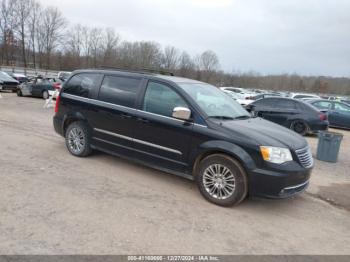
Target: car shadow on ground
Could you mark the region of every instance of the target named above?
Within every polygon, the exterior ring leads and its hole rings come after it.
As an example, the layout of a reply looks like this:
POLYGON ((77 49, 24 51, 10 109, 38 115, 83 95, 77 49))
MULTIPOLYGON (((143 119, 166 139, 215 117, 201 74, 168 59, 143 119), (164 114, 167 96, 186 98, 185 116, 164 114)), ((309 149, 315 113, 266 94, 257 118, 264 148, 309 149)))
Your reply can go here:
MULTIPOLYGON (((95 150, 91 157, 105 164, 111 165, 111 167, 116 166, 122 166, 123 169, 131 170, 131 172, 142 175, 145 179, 149 178, 150 186, 155 179, 162 183, 164 181, 173 187, 187 188, 186 193, 191 194, 196 201, 202 201, 210 205, 214 205, 214 204, 207 202, 201 195, 196 185, 195 181, 154 169, 150 167, 142 165, 142 164, 128 160, 115 156, 109 155, 103 152, 97 151, 95 150)), ((227 207, 237 210, 251 208, 272 210, 276 209, 287 210, 294 206, 301 201, 305 201, 307 197, 305 193, 286 199, 270 199, 246 196, 248 197, 238 206, 232 207, 227 207)), ((173 191, 179 192, 178 188, 173 191)), ((129 174, 125 174, 126 177, 129 174)))

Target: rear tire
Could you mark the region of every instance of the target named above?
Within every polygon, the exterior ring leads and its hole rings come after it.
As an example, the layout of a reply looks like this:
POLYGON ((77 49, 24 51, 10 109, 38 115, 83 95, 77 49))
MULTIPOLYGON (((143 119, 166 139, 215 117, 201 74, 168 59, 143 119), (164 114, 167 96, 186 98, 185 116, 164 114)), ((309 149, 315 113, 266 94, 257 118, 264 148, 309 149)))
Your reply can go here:
POLYGON ((47 90, 44 90, 42 93, 43 100, 44 98, 45 100, 49 98, 49 94, 47 90))
POLYGON ((85 123, 81 121, 77 121, 70 124, 67 129, 65 133, 65 135, 66 145, 69 152, 73 155, 79 157, 85 157, 91 154, 92 150, 90 140, 91 142, 91 136, 90 129, 85 123))
POLYGON ((305 136, 308 132, 309 128, 307 124, 303 121, 301 120, 296 120, 291 123, 290 129, 299 134, 303 136, 305 136))
POLYGON ((197 174, 196 174, 196 182, 200 192, 208 201, 221 206, 230 206, 237 205, 244 200, 248 192, 248 180, 244 169, 238 161, 224 154, 215 154, 207 157, 200 162, 197 174))

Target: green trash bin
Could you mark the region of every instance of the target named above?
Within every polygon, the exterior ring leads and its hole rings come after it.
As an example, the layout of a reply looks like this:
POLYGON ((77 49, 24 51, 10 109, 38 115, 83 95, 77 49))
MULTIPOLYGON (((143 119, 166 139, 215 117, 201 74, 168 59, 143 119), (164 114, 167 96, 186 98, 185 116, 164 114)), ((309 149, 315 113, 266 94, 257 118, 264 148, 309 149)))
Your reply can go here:
POLYGON ((318 133, 319 140, 318 142, 317 153, 316 157, 318 160, 335 163, 337 162, 340 146, 343 135, 335 132, 322 131, 318 133))

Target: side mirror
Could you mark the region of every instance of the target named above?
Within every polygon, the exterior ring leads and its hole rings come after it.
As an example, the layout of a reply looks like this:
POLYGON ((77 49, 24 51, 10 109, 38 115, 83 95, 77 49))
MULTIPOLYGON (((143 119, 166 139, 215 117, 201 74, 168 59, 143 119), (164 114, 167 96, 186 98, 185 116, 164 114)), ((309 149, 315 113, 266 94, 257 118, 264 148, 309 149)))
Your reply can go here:
POLYGON ((172 116, 172 117, 183 120, 189 120, 191 116, 191 112, 190 109, 189 109, 185 107, 176 107, 173 109, 172 116))
POLYGON ((248 112, 251 112, 255 110, 255 105, 249 104, 247 105, 245 106, 247 107, 245 107, 248 112))
POLYGON ((256 106, 251 104, 250 104, 246 106, 246 110, 254 117, 257 116, 257 113, 255 109, 256 109, 256 106))

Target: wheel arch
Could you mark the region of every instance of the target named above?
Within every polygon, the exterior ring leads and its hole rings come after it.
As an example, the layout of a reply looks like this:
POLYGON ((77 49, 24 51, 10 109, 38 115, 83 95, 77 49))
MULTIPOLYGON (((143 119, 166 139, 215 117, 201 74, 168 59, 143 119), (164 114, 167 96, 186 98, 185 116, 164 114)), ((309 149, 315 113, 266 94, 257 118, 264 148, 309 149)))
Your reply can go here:
POLYGON ((245 170, 245 171, 254 169, 256 167, 254 161, 250 155, 241 147, 235 144, 229 142, 223 141, 208 141, 199 146, 199 150, 196 155, 193 159, 191 167, 192 167, 192 175, 195 176, 199 166, 199 164, 202 160, 210 155, 217 154, 221 154, 226 155, 233 158, 239 162, 245 170))
POLYGON ((78 112, 71 114, 66 114, 63 119, 63 126, 62 124, 63 135, 65 136, 66 131, 69 125, 73 123, 73 122, 82 121, 88 124, 89 128, 90 126, 87 120, 84 115, 78 112))

